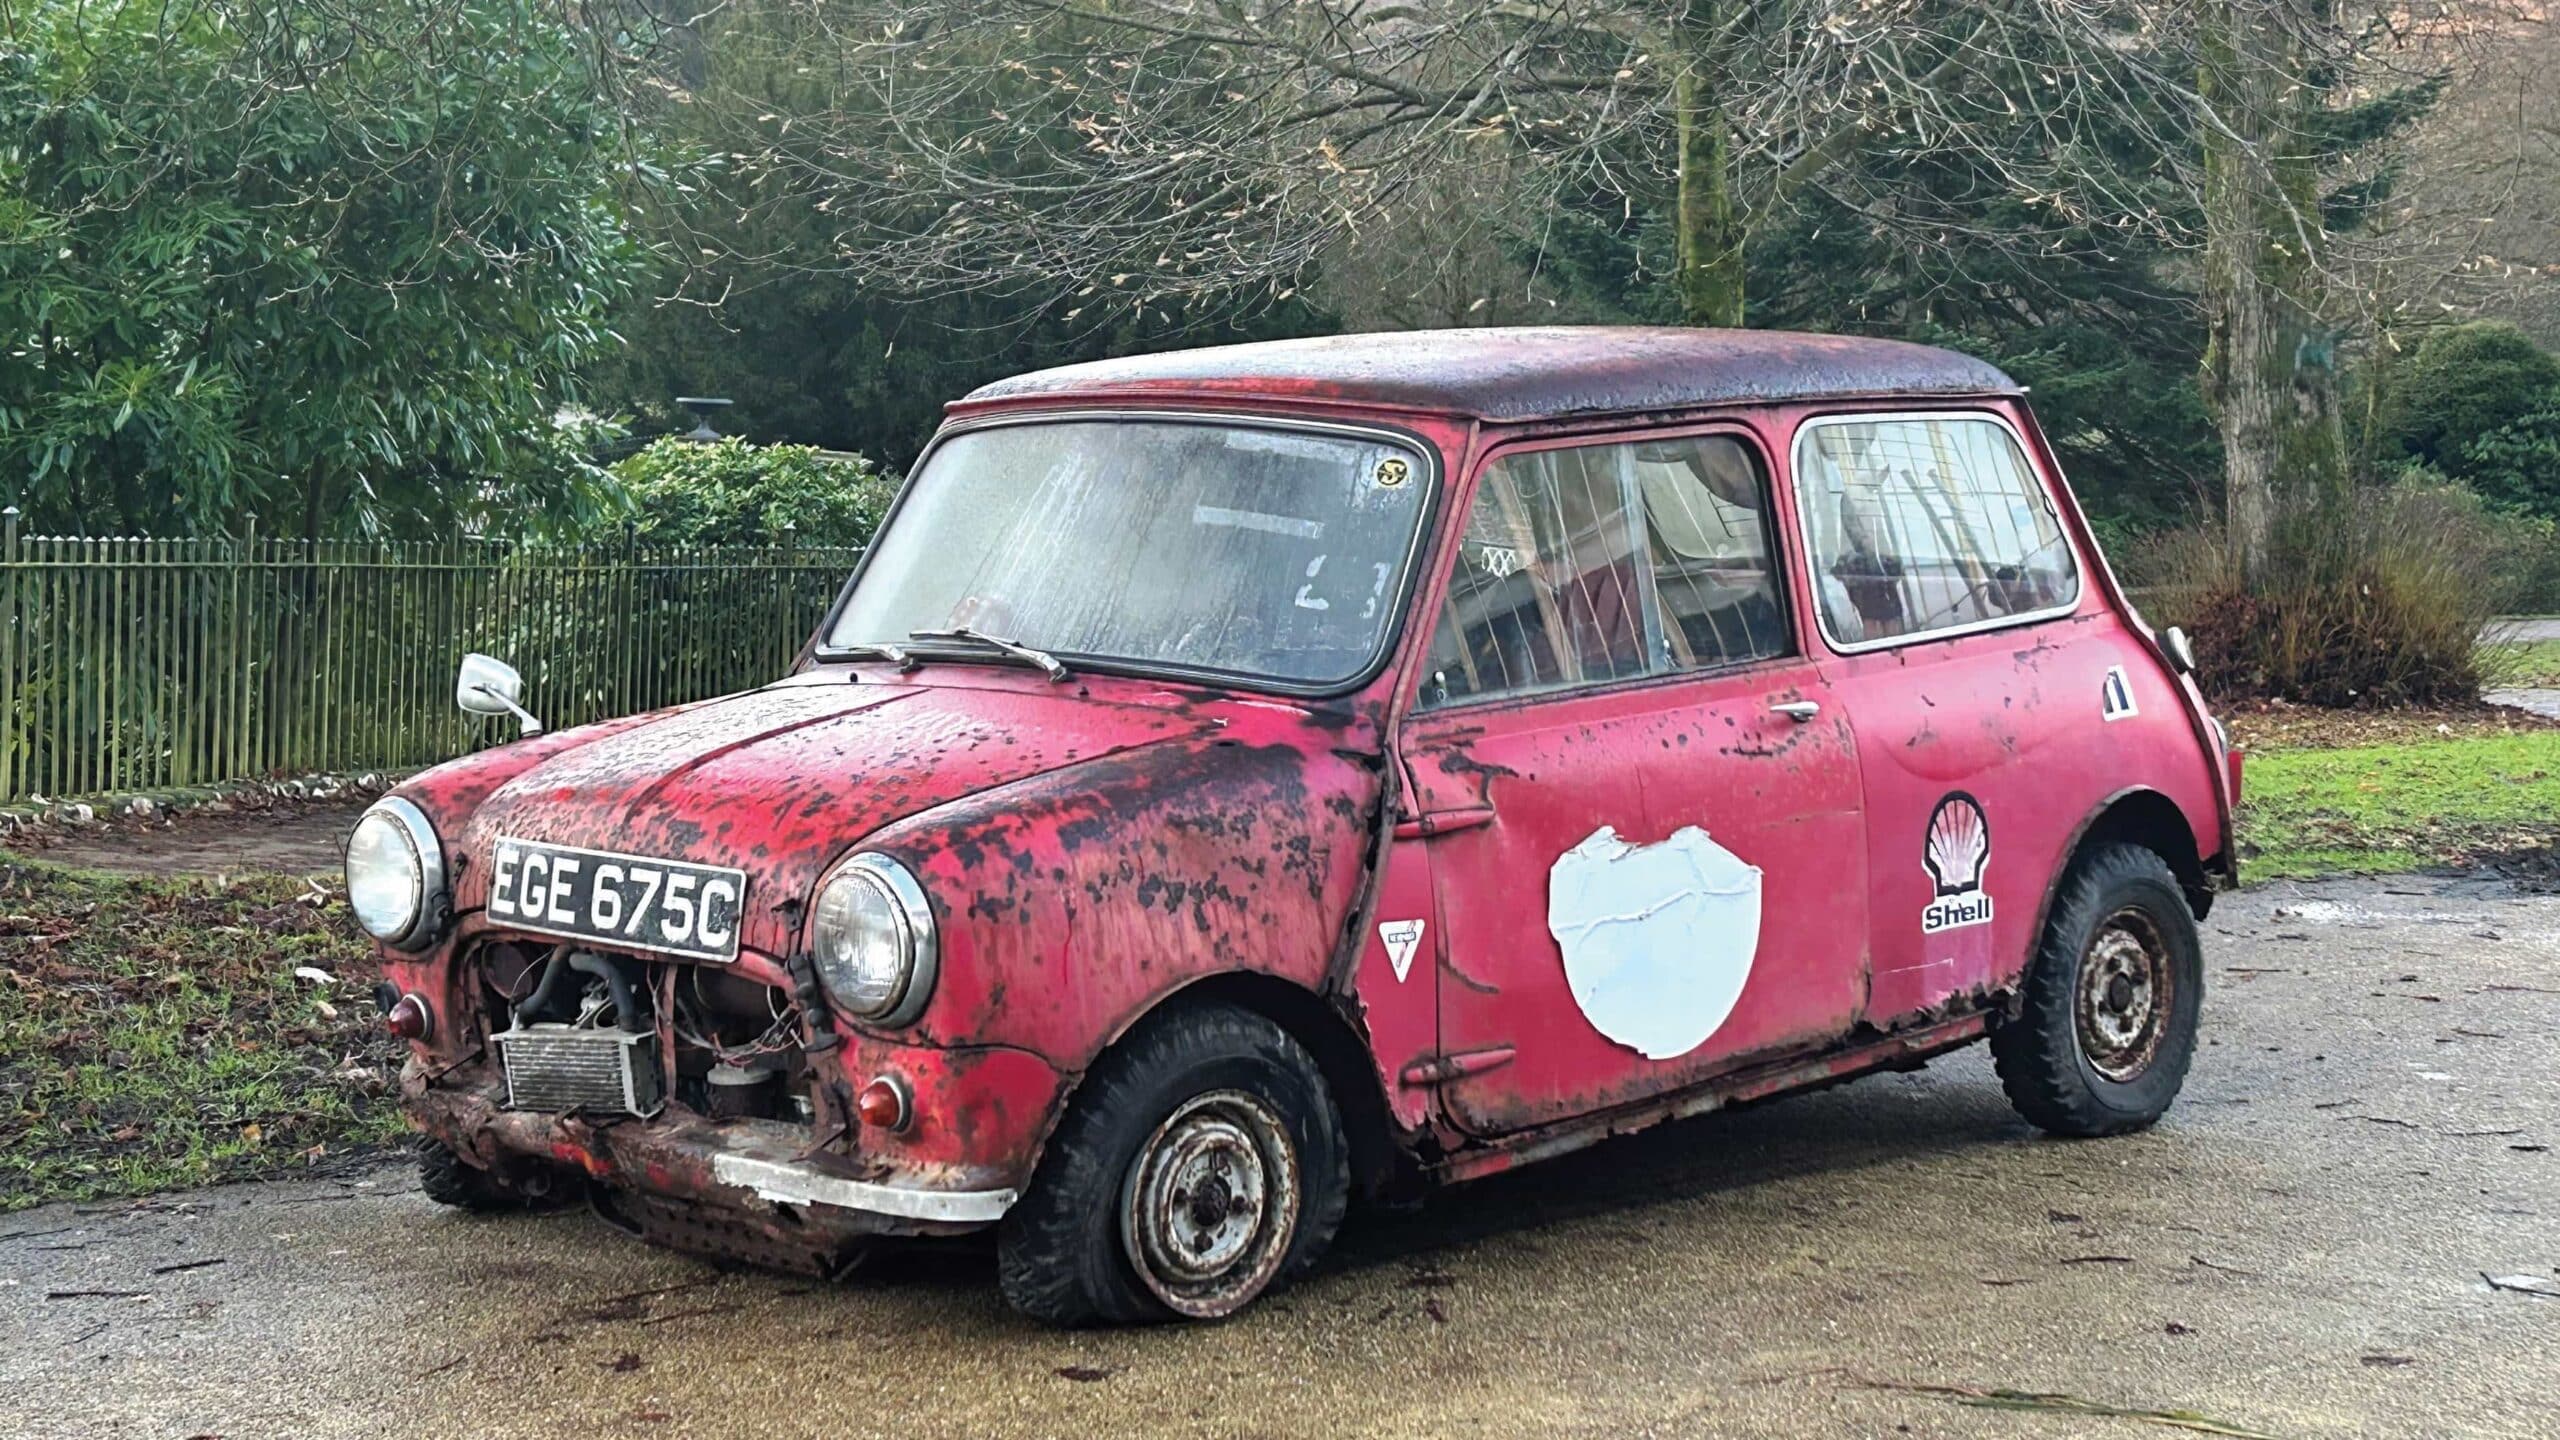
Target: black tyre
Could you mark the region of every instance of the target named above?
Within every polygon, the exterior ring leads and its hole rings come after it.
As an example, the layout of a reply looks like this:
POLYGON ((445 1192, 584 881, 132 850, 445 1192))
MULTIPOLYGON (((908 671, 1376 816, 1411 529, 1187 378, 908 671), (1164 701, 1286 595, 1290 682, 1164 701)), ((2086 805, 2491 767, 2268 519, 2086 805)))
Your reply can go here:
POLYGON ((2094 848, 2079 857, 2066 877, 2023 985, 2023 1011, 1990 1036, 1996 1067, 2010 1101, 2025 1119, 2056 1135, 2091 1138, 2148 1128, 2168 1109, 2183 1084, 2196 1046, 2204 979, 2200 939, 2182 889, 2163 857, 2145 847, 2118 843, 2094 848))
POLYGON ((466 1160, 440 1141, 421 1138, 417 1143, 420 1187, 429 1199, 439 1204, 476 1213, 487 1213, 524 1208, 527 1201, 486 1170, 466 1160))
POLYGON ((1330 1242, 1348 1202, 1348 1150, 1336 1106, 1311 1055, 1280 1028, 1260 1016, 1223 1006, 1181 1004, 1149 1018, 1094 1065, 1051 1138, 1028 1190, 999 1227, 999 1275, 1007 1301, 1035 1319, 1065 1325, 1218 1318, 1234 1313, 1312 1264, 1330 1242))

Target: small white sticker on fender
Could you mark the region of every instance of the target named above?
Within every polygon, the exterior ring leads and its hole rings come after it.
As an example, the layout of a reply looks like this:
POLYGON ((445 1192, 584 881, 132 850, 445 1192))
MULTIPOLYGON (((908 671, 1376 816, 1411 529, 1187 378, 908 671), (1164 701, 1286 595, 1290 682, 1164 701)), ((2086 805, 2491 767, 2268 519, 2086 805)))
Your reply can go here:
POLYGON ((2102 713, 2104 721, 2111 722, 2134 717, 2139 713, 2126 670, 2121 665, 2108 669, 2103 683, 2102 698, 2102 713))
POLYGON ((1378 927, 1379 937, 1386 947, 1395 977, 1400 984, 1406 980, 1424 933, 1425 923, 1421 918, 1383 923, 1378 927))

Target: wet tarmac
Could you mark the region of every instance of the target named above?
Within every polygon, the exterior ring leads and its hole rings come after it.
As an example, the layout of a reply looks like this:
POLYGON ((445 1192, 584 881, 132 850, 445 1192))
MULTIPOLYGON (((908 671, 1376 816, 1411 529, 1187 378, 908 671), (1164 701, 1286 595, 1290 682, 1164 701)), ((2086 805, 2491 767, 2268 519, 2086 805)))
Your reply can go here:
POLYGON ((836 1286, 717 1268, 629 1241, 582 1213, 476 1220, 437 1210, 398 1168, 357 1180, 228 1188, 119 1207, 49 1207, 0 1218, 0 1434, 15 1436, 952 1436, 2151 1436, 2178 1431, 2041 1401, 2026 1409, 1983 1408, 1981 1391, 2036 1392, 2119 1409, 2192 1412, 2235 1431, 2281 1436, 2549 1436, 2560 1432, 2560 1297, 2560 1205, 2560 919, 2560 898, 2521 897, 2484 880, 2412 878, 2265 887, 2226 901, 2209 927, 2209 1037, 2182 1103, 2156 1132, 2102 1143, 2048 1141, 2013 1118, 1979 1049, 1930 1068, 1668 1128, 1444 1195, 1417 1213, 1356 1215, 1335 1255, 1314 1278, 1224 1326, 1078 1333, 1044 1331, 1005 1310, 983 1245, 901 1253, 836 1286))

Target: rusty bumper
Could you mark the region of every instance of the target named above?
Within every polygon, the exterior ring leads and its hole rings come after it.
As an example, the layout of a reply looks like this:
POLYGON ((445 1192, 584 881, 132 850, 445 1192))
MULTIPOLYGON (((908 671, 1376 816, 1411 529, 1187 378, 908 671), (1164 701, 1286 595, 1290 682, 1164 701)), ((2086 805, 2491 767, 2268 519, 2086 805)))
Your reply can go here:
POLYGON ((768 1120, 713 1120, 672 1104, 653 1120, 583 1117, 505 1110, 499 1079, 485 1072, 456 1072, 429 1080, 414 1063, 403 1074, 402 1094, 415 1127, 501 1176, 543 1166, 574 1171, 596 1184, 648 1202, 630 1209, 634 1226, 655 1238, 687 1243, 651 1222, 685 1214, 686 1225, 699 1225, 706 1210, 721 1230, 787 1249, 826 1250, 871 1236, 952 1234, 977 1229, 999 1220, 1018 1197, 1017 1190, 954 1188, 880 1161, 811 1151, 809 1127, 768 1120))

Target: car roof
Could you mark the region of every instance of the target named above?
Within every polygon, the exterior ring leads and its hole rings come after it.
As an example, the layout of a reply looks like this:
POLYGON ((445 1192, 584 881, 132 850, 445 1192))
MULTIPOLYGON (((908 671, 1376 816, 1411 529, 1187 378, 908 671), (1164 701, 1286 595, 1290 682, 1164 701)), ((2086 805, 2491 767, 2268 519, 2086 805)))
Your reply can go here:
POLYGON ((1971 396, 2020 393, 2019 387, 1995 365, 1947 350, 1892 340, 1795 332, 1631 327, 1485 328, 1338 335, 1176 351, 1052 368, 995 382, 971 392, 958 407, 1029 400, 1136 399, 1207 395, 1327 401, 1408 410, 1442 412, 1502 422, 1836 397, 1971 396))

